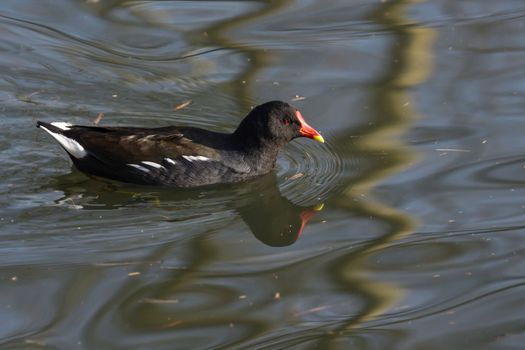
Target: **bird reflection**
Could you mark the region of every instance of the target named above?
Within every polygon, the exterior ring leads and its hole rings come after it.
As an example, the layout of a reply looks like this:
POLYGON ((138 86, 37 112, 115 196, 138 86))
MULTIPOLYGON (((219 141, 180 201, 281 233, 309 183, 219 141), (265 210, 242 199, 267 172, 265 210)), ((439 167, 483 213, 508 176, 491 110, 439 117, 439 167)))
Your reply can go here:
POLYGON ((256 238, 267 245, 275 247, 291 245, 298 239, 308 221, 319 211, 323 208, 321 204, 313 207, 302 207, 291 202, 281 194, 275 185, 272 191, 250 201, 236 209, 253 234, 256 238))
POLYGON ((143 205, 158 206, 163 209, 162 221, 174 222, 183 221, 207 216, 211 213, 233 210, 237 212, 255 237, 264 244, 274 247, 281 247, 288 246, 296 242, 307 224, 322 208, 322 204, 311 206, 303 206, 293 203, 279 192, 276 174, 270 174, 254 180, 239 184, 206 187, 198 189, 181 189, 138 186, 120 183, 87 179, 75 169, 72 173, 58 176, 54 178, 55 183, 48 185, 63 192, 64 196, 56 200, 57 204, 83 210, 108 210, 143 205))

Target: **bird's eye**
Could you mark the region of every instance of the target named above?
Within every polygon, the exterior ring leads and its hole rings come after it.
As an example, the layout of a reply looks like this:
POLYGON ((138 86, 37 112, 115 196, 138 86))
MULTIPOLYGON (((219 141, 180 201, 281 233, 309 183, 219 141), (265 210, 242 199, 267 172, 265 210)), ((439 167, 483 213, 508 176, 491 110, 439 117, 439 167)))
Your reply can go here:
POLYGON ((291 120, 288 118, 284 118, 282 121, 284 125, 288 125, 291 124, 291 120))

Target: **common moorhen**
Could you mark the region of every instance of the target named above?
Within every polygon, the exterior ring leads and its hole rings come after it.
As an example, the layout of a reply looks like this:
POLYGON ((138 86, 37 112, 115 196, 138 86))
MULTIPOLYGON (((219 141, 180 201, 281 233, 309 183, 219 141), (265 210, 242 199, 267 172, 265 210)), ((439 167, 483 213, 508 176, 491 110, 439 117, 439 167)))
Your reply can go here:
POLYGON ((172 126, 156 128, 80 126, 62 122, 47 123, 38 121, 36 126, 42 128, 55 138, 66 151, 77 168, 81 171, 88 174, 136 184, 161 185, 186 188, 221 183, 232 183, 249 179, 268 173, 274 168, 278 151, 291 140, 298 137, 307 137, 324 143, 323 138, 317 131, 307 124, 299 111, 289 104, 281 101, 271 101, 255 107, 243 120, 232 134, 215 132, 193 127, 180 127, 172 126))

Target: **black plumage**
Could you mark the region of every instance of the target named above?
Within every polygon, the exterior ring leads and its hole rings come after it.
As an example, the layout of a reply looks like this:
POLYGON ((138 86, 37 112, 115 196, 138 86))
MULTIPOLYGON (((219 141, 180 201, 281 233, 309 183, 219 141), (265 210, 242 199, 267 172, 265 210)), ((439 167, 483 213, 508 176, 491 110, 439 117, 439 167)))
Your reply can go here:
POLYGON ((88 174, 136 184, 163 185, 178 187, 192 187, 220 183, 231 183, 245 180, 268 173, 274 168, 278 151, 286 144, 296 137, 308 137, 323 142, 321 135, 306 123, 298 110, 285 102, 273 101, 256 107, 246 116, 235 131, 231 134, 215 132, 193 127, 173 127, 149 128, 80 126, 57 122, 53 123, 37 122, 37 126, 44 129, 55 138, 67 152, 78 169, 88 174))

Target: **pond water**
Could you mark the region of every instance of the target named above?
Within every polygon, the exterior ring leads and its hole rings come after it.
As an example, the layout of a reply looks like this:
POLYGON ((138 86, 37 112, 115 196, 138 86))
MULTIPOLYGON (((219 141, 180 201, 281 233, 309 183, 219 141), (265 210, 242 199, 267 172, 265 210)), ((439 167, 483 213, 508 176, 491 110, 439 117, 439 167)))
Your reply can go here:
POLYGON ((3 0, 0 4, 0 160, 0 348, 5 349, 461 349, 522 349, 525 341, 525 68, 525 4, 520 0, 353 1, 349 0, 213 1, 33 0, 3 0), (291 102, 326 139, 325 145, 304 139, 293 141, 280 154, 275 173, 247 183, 184 191, 101 182, 79 173, 56 143, 34 124, 38 120, 92 124, 100 112, 105 113, 100 125, 132 125, 139 126, 192 125, 226 132, 232 130, 253 106, 275 98, 291 102))

